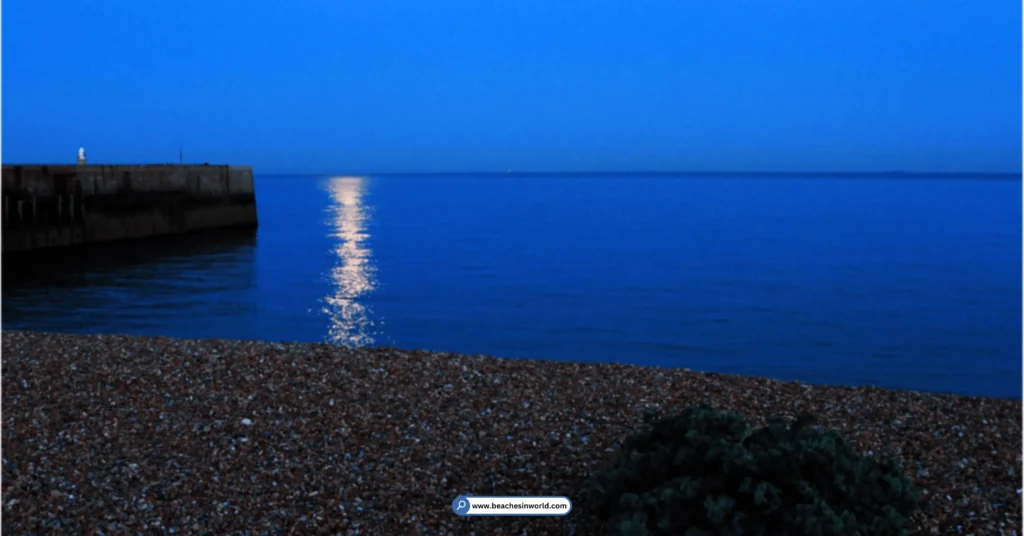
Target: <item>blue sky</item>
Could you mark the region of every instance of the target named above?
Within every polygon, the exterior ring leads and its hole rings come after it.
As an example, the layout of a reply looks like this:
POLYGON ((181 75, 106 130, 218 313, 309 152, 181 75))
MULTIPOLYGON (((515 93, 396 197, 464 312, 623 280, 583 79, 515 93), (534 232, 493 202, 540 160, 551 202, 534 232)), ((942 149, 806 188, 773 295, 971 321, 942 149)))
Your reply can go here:
POLYGON ((7 0, 2 10, 2 157, 5 162, 72 162, 81 143, 93 162, 176 162, 183 141, 186 161, 256 165, 258 172, 360 173, 372 172, 632 170, 839 171, 881 170, 1019 172, 1021 167, 1021 3, 1016 0, 744 0, 488 0, 131 0, 7 0))

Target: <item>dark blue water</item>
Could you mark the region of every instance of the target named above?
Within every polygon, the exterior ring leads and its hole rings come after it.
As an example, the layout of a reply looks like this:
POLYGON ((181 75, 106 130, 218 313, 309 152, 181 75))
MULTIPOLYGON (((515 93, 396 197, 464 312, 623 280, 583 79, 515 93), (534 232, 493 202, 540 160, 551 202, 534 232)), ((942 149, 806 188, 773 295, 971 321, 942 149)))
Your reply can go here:
POLYGON ((1021 397, 1022 316, 1021 181, 1012 179, 705 177, 474 177, 468 176, 329 178, 258 176, 259 232, 233 232, 103 247, 72 258, 30 262, 4 258, 2 300, 3 328, 96 333, 109 332, 195 337, 314 341, 421 348, 512 357, 639 363, 836 384, 864 384, 1004 397, 1021 397))

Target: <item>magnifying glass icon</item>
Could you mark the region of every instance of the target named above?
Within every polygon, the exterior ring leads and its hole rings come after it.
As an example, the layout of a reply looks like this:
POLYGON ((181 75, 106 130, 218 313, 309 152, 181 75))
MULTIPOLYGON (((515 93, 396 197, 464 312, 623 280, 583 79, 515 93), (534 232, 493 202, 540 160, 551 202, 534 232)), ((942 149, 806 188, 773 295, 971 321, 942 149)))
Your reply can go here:
POLYGON ((454 500, 452 504, 453 512, 459 515, 466 515, 470 509, 470 505, 467 497, 463 496, 459 496, 454 500))

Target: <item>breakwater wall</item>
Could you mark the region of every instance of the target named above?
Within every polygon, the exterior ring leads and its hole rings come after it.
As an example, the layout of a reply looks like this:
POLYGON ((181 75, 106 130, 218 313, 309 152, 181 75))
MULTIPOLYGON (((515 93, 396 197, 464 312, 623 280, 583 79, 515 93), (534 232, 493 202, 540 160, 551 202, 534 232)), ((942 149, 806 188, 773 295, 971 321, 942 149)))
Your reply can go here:
POLYGON ((247 166, 177 165, 3 165, 0 216, 2 223, 2 249, 5 253, 180 233, 213 228, 257 226, 257 217, 253 171, 247 166))

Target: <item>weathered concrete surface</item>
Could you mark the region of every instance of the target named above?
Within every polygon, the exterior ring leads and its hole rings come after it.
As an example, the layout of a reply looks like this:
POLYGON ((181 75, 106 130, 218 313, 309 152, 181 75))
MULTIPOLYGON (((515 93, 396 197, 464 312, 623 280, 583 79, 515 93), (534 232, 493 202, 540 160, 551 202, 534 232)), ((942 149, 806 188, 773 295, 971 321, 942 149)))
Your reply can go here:
POLYGON ((2 252, 11 252, 185 232, 213 228, 258 225, 253 175, 251 167, 154 165, 135 166, 121 165, 44 165, 6 166, 2 170, 2 203, 0 209, 3 232, 2 252))

